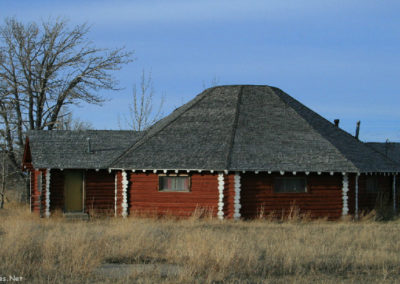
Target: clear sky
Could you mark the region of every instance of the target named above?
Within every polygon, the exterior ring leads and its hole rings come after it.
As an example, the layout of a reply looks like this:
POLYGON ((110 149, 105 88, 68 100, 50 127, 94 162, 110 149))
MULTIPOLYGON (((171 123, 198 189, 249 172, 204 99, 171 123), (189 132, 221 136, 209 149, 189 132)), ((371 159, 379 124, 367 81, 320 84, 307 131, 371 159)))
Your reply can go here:
POLYGON ((317 0, 297 1, 289 0, 263 1, 210 0, 196 1, 180 0, 158 1, 103 1, 71 0, 67 1, 25 0, 0 0, 0 18, 14 16, 21 21, 35 21, 59 16, 69 18, 71 25, 87 22, 91 26, 90 39, 99 47, 125 47, 129 50, 134 50, 136 60, 115 74, 124 90, 116 92, 102 92, 109 99, 101 106, 82 105, 73 112, 82 120, 90 121, 98 129, 118 129, 118 116, 127 116, 133 84, 139 81, 141 69, 152 70, 156 95, 166 94, 165 110, 166 114, 194 97, 216 77, 219 84, 266 84, 280 88, 329 120, 340 118, 340 126, 349 132, 354 133, 357 120, 361 120, 360 138, 365 141, 400 141, 400 1, 345 0, 341 1, 317 0))

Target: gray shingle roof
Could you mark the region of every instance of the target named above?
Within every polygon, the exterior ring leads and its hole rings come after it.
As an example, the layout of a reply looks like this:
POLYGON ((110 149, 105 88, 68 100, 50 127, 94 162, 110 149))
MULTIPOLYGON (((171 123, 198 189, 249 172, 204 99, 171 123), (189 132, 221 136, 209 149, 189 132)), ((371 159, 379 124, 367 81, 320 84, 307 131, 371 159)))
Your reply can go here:
POLYGON ((89 130, 83 131, 70 131, 56 130, 52 131, 36 130, 27 132, 32 158, 33 168, 36 168, 90 169, 106 169, 109 164, 124 150, 137 140, 140 136, 138 132, 132 131, 89 130), (92 153, 87 153, 87 138, 90 138, 92 153))
POLYGON ((140 169, 190 169, 248 171, 323 171, 346 172, 400 172, 400 166, 393 162, 328 121, 279 89, 267 86, 221 86, 208 89, 194 99, 151 127, 146 134, 109 165, 113 168, 140 169))
POLYGON ((396 142, 387 142, 382 143, 378 142, 368 142, 367 145, 373 148, 377 151, 383 154, 392 160, 400 163, 400 143, 396 142))

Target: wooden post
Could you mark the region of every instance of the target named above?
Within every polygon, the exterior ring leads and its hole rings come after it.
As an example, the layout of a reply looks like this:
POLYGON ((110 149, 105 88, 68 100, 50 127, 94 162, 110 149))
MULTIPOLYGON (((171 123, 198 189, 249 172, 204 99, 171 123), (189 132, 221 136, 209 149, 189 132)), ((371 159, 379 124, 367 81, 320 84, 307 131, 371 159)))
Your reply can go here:
POLYGON ((115 172, 115 179, 114 184, 115 182, 114 195, 114 216, 117 217, 117 199, 118 187, 118 183, 117 172, 115 172))
POLYGON ((355 218, 357 221, 359 217, 358 213, 359 209, 358 199, 359 187, 358 183, 359 179, 359 175, 361 174, 357 173, 355 179, 355 218))
POLYGON ((29 174, 29 195, 30 209, 30 213, 32 213, 32 172, 30 169, 29 174))
POLYGON ((397 208, 396 203, 397 194, 396 196, 396 176, 397 175, 393 174, 392 191, 393 189, 393 210, 396 215, 397 208))
POLYGON ((347 173, 343 173, 342 190, 342 200, 343 204, 342 209, 342 216, 346 216, 347 215, 349 210, 348 207, 348 199, 347 192, 349 191, 348 182, 348 177, 347 173))

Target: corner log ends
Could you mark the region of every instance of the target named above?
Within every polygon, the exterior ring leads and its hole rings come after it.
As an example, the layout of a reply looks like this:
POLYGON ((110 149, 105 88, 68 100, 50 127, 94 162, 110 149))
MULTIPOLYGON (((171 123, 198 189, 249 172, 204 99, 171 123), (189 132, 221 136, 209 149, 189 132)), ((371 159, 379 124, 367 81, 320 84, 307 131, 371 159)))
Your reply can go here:
MULTIPOLYGON (((157 216, 161 215, 186 216, 212 216, 221 219, 250 219, 266 216, 288 214, 294 208, 301 213, 308 213, 312 217, 328 217, 328 219, 338 219, 343 216, 352 215, 356 217, 361 213, 373 209, 380 192, 390 195, 390 202, 393 209, 397 209, 396 179, 394 175, 374 175, 380 184, 379 192, 368 192, 367 185, 370 175, 350 173, 319 173, 260 172, 185 172, 181 175, 190 176, 190 190, 183 192, 160 191, 159 177, 166 174, 152 171, 140 171, 114 170, 110 172, 106 170, 95 171, 87 170, 84 175, 85 212, 90 214, 92 210, 100 212, 111 212, 113 216, 144 215, 157 216), (274 182, 277 178, 293 177, 306 179, 306 191, 299 193, 284 193, 276 192, 274 188, 274 182)), ((50 217, 54 210, 64 210, 64 171, 57 169, 33 169, 30 174, 31 182, 31 210, 43 217, 50 217)), ((180 175, 174 171, 171 175, 180 175)))

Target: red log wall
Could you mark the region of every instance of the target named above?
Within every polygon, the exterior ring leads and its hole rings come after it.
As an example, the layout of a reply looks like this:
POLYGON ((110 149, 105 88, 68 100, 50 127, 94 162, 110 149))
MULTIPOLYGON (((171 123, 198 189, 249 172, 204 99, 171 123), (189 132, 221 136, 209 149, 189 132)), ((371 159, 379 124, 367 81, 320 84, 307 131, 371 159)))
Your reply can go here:
MULTIPOLYGON (((241 214, 244 219, 253 218, 262 215, 285 215, 295 208, 300 210, 300 213, 307 213, 314 217, 327 217, 331 219, 336 219, 341 217, 342 211, 342 174, 335 174, 332 176, 328 174, 316 175, 318 174, 311 174, 307 176, 299 173, 297 176, 305 176, 307 180, 307 192, 303 193, 278 193, 274 192, 273 187, 274 177, 281 177, 281 174, 257 174, 247 173, 241 175, 241 203, 242 205, 241 214)), ((286 176, 292 176, 291 174, 286 176)))
POLYGON ((31 173, 31 198, 31 211, 41 216, 44 212, 44 205, 45 199, 44 195, 45 187, 45 177, 44 170, 32 170, 31 173), (41 179, 41 183, 42 185, 40 190, 38 187, 40 173, 42 173, 41 179))
MULTIPOLYGON (((85 212, 90 213, 100 212, 101 213, 114 214, 114 206, 115 186, 114 173, 109 173, 105 170, 99 171, 89 170, 84 172, 85 198, 85 212)), ((41 215, 39 216, 44 216, 46 203, 45 202, 46 196, 45 192, 46 180, 46 170, 35 170, 31 172, 31 210, 41 215), (42 174, 42 189, 41 194, 38 188, 38 179, 40 171, 42 174)), ((64 211, 64 171, 53 169, 50 176, 50 211, 53 212, 56 210, 64 211)))
POLYGON ((191 192, 160 192, 158 189, 158 174, 148 173, 137 173, 127 172, 129 184, 128 185, 128 196, 129 212, 132 213, 165 215, 186 216, 192 215, 197 209, 199 213, 209 214, 216 216, 217 212, 218 194, 218 187, 217 174, 191 174, 191 192))
MULTIPOLYGON (((293 207, 299 208, 301 213, 309 212, 312 217, 328 217, 332 219, 340 218, 342 211, 342 174, 324 175, 311 174, 307 176, 308 193, 274 193, 273 188, 273 178, 282 176, 278 174, 265 174, 241 173, 241 201, 242 207, 240 211, 243 218, 254 218, 262 214, 267 215, 273 213, 280 214, 289 212, 293 207)), ((191 174, 191 192, 158 192, 158 175, 151 173, 133 173, 127 170, 128 186, 128 213, 167 214, 182 216, 191 216, 196 209, 205 210, 215 216, 218 210, 217 206, 218 198, 218 174, 191 174)), ((97 172, 93 170, 85 171, 86 211, 95 211, 105 213, 114 214, 115 194, 115 175, 104 170, 97 172)), ((392 202, 392 187, 393 177, 380 175, 378 178, 380 193, 370 193, 366 191, 366 176, 362 174, 359 178, 359 212, 367 212, 375 208, 378 200, 382 200, 390 206, 392 202)), ((45 209, 45 200, 46 170, 31 170, 31 211, 44 217, 45 209), (40 171, 42 174, 42 187, 41 191, 37 188, 40 171)), ((50 211, 63 210, 64 196, 64 178, 63 171, 57 170, 51 170, 50 185, 50 211)), ((234 208, 234 174, 224 175, 225 188, 224 193, 224 218, 233 218, 234 208)), ((349 174, 349 187, 348 198, 349 214, 354 214, 355 206, 355 174, 349 174)), ((115 173, 117 177, 117 214, 121 217, 122 191, 122 176, 120 171, 115 173)), ((297 176, 306 176, 299 173, 297 176)))
POLYGON ((121 216, 122 214, 122 173, 123 172, 119 171, 115 173, 115 174, 117 178, 117 208, 116 213, 117 211, 117 216, 121 216))
POLYGON ((85 171, 85 191, 86 195, 85 202, 85 211, 92 214, 99 213, 105 213, 108 215, 114 215, 115 193, 115 178, 114 173, 110 173, 105 170, 101 170, 97 172, 93 170, 85 171))

